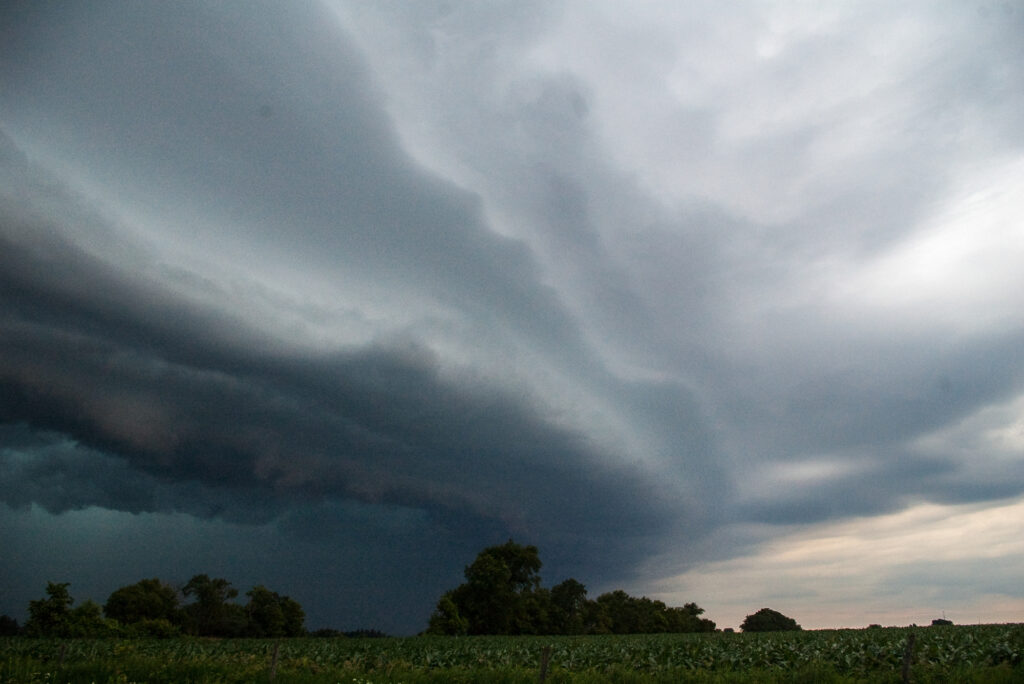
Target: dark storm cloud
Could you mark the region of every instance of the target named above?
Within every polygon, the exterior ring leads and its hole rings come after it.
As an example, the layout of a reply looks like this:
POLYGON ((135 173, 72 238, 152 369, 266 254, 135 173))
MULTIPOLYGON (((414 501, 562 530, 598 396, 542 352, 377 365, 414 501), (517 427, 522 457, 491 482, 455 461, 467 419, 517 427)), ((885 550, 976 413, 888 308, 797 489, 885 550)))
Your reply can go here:
MULTIPOLYGON (((420 629, 438 592, 451 586, 479 547, 511 537, 540 546, 549 581, 573 574, 595 589, 679 573, 703 558, 730 559, 787 526, 892 514, 917 502, 983 502, 1024 492, 1014 428, 1022 386, 1019 255, 1015 175, 1021 148, 1019 12, 997 20, 971 9, 900 7, 890 21, 871 6, 815 12, 759 5, 721 15, 711 7, 638 6, 626 16, 603 4, 97 3, 69 8, 59 3, 8 3, 0 12, 0 489, 14 544, 36 563, 19 581, 55 561, 29 542, 33 526, 115 527, 222 545, 240 582, 298 578, 294 595, 320 581, 315 565, 340 578, 322 619, 355 603, 368 619, 378 601, 401 631, 420 629), (246 549, 263 538, 280 564, 246 549)), ((209 570, 175 561, 178 575, 209 570)))
MULTIPOLYGON (((326 625, 356 609, 364 622, 404 633, 416 629, 438 593, 457 581, 457 571, 482 546, 511 536, 541 544, 553 580, 585 571, 591 583, 626 572, 634 560, 659 544, 659 532, 673 526, 679 507, 665 488, 631 465, 617 465, 583 435, 552 425, 519 397, 485 386, 457 386, 440 378, 430 352, 414 346, 371 347, 325 356, 275 354, 258 344, 261 335, 227 313, 180 301, 136 273, 127 274, 70 244, 42 220, 5 232, 0 353, 0 414, 3 419, 3 503, 19 509, 34 503, 54 513, 98 507, 135 513, 181 514, 267 527, 266 537, 327 545, 324 549, 282 552, 283 563, 304 569, 316 562, 347 580, 346 589, 324 598, 295 583, 308 572, 264 568, 294 594, 323 604, 312 616, 326 625), (364 562, 334 570, 327 549, 364 562), (370 503, 367 514, 338 504, 345 501, 370 503), (404 590, 388 589, 390 578, 401 579, 404 590), (420 511, 426 522, 394 510, 420 511), (404 555, 380 547, 401 546, 404 555)), ((159 569, 179 578, 207 570, 178 560, 159 569)), ((250 575, 229 562, 213 567, 241 583, 250 575)), ((245 558, 245 553, 225 543, 227 558, 245 558)), ((153 574, 144 564, 137 573, 153 574)))
POLYGON ((242 524, 261 524, 273 519, 284 511, 288 502, 276 499, 271 492, 255 492, 248 487, 203 483, 200 478, 174 478, 157 476, 133 467, 127 459, 113 456, 83 446, 67 437, 31 429, 23 424, 6 424, 0 431, 4 446, 0 451, 0 471, 3 475, 3 484, 0 488, 0 501, 16 510, 24 510, 36 504, 54 515, 94 507, 137 514, 151 512, 169 513, 181 512, 203 518, 219 518, 242 524))
POLYGON ((243 345, 251 340, 244 334, 229 348, 207 324, 217 313, 190 309, 176 302, 146 299, 145 315, 136 316, 118 300, 128 291, 133 299, 144 293, 145 284, 120 282, 95 264, 97 273, 80 276, 95 289, 83 292, 66 274, 71 269, 87 269, 90 261, 79 253, 48 247, 45 263, 11 241, 4 252, 14 263, 7 264, 4 303, 3 419, 73 435, 85 444, 127 456, 134 466, 164 477, 194 479, 204 483, 318 494, 341 494, 376 500, 410 500, 430 506, 468 507, 481 515, 526 516, 522 523, 532 527, 555 518, 549 506, 571 505, 556 516, 571 530, 575 524, 614 535, 616 526, 650 521, 628 503, 606 508, 608 497, 651 501, 640 483, 631 487, 617 472, 602 473, 590 460, 586 439, 548 425, 533 409, 492 389, 450 386, 438 377, 428 353, 414 349, 373 348, 322 358, 288 358, 262 354, 243 345), (605 502, 596 510, 586 502, 605 502))
MULTIPOLYGON (((122 239, 133 218, 116 220, 32 161, 4 135, 3 256, 0 415, 10 431, 35 433, 44 445, 4 447, 5 503, 19 508, 34 502, 55 513, 95 506, 128 512, 178 512, 258 525, 276 519, 300 535, 331 539, 320 513, 300 514, 310 502, 359 501, 426 511, 429 535, 457 534, 460 557, 430 557, 421 538, 414 551, 435 567, 460 567, 472 549, 513 535, 541 545, 552 568, 589 568, 589 582, 623 573, 651 547, 682 511, 672 492, 636 462, 619 463, 607 448, 576 429, 549 421, 531 400, 481 381, 461 386, 441 376, 432 352, 414 341, 370 345, 331 353, 297 352, 244 311, 233 310, 223 283, 167 262, 142 239, 122 239)), ((228 258, 250 255, 253 268, 270 259, 294 268, 335 271, 395 288, 409 284, 459 310, 489 335, 520 337, 558 366, 575 368, 597 386, 615 385, 599 368, 521 244, 495 236, 483 226, 478 200, 417 170, 400 152, 362 67, 328 18, 306 5, 260 13, 227 6, 103 6, 67 11, 41 6, 8 12, 18 37, 8 61, 4 122, 46 156, 87 169, 89 182, 160 212, 173 244, 217 244, 228 258), (63 46, 40 54, 38 45, 63 46)), ((352 544, 392 544, 387 536, 369 536, 352 544)), ((371 564, 359 582, 391 572, 371 564)), ((360 524, 343 513, 344 526, 360 524)))

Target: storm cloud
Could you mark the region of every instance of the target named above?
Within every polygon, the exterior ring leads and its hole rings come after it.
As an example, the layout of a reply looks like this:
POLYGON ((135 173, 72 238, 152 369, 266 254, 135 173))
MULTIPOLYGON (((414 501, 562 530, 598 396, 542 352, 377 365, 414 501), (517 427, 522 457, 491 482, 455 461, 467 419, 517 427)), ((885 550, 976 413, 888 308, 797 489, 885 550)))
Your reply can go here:
MULTIPOLYGON (((280 590, 304 603, 311 623, 415 633, 479 548, 511 538, 540 546, 546 582, 575 576, 589 587, 675 597, 725 581, 759 559, 782 577, 748 613, 774 598, 805 626, 838 624, 795 599, 806 577, 773 557, 772 540, 811 545, 817 531, 857 521, 882 540, 881 521, 927 509, 921 535, 934 535, 936 517, 1012 510, 1024 492, 1024 270, 1024 130, 1021 125, 1024 13, 1007 4, 795 7, 643 4, 630 13, 604 3, 175 3, 171 5, 102 2, 70 8, 54 3, 12 3, 0 12, 0 505, 7 580, 0 610, 17 616, 50 578, 101 601, 117 586, 160 572, 177 582, 201 571, 280 590), (105 560, 127 544, 139 549, 113 573, 105 560), (66 561, 53 555, 46 538, 67 546, 66 561)), ((1024 607, 1004 581, 979 579, 977 593, 957 591, 957 605, 979 613, 988 595, 1024 607)), ((980 551, 968 543, 932 586, 967 581, 980 551)), ((744 609, 712 590, 713 602, 689 595, 721 623, 740 620, 744 609)), ((848 621, 880 622, 866 594, 861 615, 834 609, 848 621)))

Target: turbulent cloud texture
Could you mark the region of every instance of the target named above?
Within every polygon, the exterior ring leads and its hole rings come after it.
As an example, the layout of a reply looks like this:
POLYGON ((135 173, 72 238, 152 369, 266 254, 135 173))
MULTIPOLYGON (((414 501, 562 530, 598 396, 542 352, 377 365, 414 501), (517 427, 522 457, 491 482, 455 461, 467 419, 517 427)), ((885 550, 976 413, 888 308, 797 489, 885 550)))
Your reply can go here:
MULTIPOLYGON (((887 604, 877 582, 863 581, 827 609, 806 570, 824 563, 819 539, 841 526, 853 549, 892 548, 885 521, 897 519, 928 545, 942 526, 984 528, 926 581, 896 570, 884 576, 911 591, 906 622, 940 606, 945 585, 965 618, 1001 619, 1024 603, 1015 586, 977 572, 979 559, 1024 560, 993 517, 1017 511, 1024 491, 1024 223, 1024 90, 1023 12, 1008 3, 854 3, 815 8, 766 3, 641 4, 627 12, 615 3, 318 3, 12 3, 0 13, 0 542, 7 548, 0 610, 18 615, 48 577, 102 601, 116 586, 157 574, 178 582, 199 571, 272 587, 305 604, 311 623, 415 632, 480 547, 513 538, 540 546, 546 582, 574 575, 594 591, 615 588, 697 602, 721 623, 775 601, 806 626, 868 624, 887 604), (760 596, 729 596, 713 587, 761 568, 760 596), (808 563, 780 560, 780 543, 808 563)), ((901 562, 865 550, 842 562, 855 576, 863 563, 901 562)))

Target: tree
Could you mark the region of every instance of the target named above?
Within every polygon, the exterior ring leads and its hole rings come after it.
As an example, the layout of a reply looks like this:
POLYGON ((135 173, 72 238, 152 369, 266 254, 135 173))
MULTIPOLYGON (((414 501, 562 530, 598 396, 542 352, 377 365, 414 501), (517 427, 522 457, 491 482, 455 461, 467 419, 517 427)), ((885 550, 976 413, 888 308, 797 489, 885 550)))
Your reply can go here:
POLYGON ((511 572, 506 563, 485 551, 480 553, 477 558, 464 572, 467 581, 453 592, 453 599, 458 606, 461 614, 465 615, 469 623, 469 634, 509 634, 516 602, 511 577, 511 572))
POLYGON ((541 594, 539 572, 541 565, 537 548, 533 546, 522 546, 509 539, 507 544, 485 548, 464 571, 466 582, 443 596, 435 612, 437 619, 432 618, 432 627, 439 630, 451 630, 443 633, 459 633, 465 620, 466 634, 512 634, 537 632, 537 620, 546 619, 547 607, 545 603, 546 596, 541 594))
POLYGON ((91 600, 87 600, 70 611, 66 635, 73 638, 106 636, 117 633, 118 629, 116 621, 107 622, 103 619, 100 605, 91 600))
POLYGON ((604 604, 598 602, 594 600, 588 600, 585 604, 583 614, 584 634, 612 634, 612 622, 604 604))
POLYGON ((300 604, 292 598, 285 596, 280 596, 279 601, 284 617, 284 626, 285 636, 295 637, 305 635, 305 614, 300 604))
POLYGON ((70 619, 70 607, 73 603, 73 599, 70 595, 68 589, 71 583, 60 583, 48 582, 46 589, 47 598, 29 601, 29 618, 25 626, 25 633, 30 636, 68 636, 70 619))
POLYGON ((194 575, 183 588, 182 593, 187 597, 194 597, 194 602, 183 607, 182 611, 187 629, 192 634, 203 636, 241 636, 245 631, 247 622, 245 613, 242 607, 229 601, 237 596, 238 592, 226 579, 218 578, 211 579, 207 574, 194 575))
POLYGON ((539 574, 542 564, 539 558, 538 548, 532 545, 526 546, 517 544, 511 539, 503 545, 491 547, 483 551, 480 555, 487 555, 497 559, 508 569, 512 592, 521 594, 540 588, 541 579, 539 574))
POLYGON ((551 625, 554 632, 564 634, 581 634, 584 630, 584 617, 587 601, 586 586, 572 578, 568 578, 551 589, 551 625))
POLYGON ((245 608, 248 624, 247 631, 250 636, 263 637, 288 637, 301 636, 304 632, 304 612, 298 603, 289 597, 280 595, 259 584, 248 592, 249 601, 245 608))
POLYGON ((440 599, 436 608, 429 620, 427 634, 450 635, 462 636, 467 634, 469 629, 469 621, 460 614, 458 607, 453 599, 453 592, 446 592, 440 599))
POLYGON ((769 608, 763 608, 753 614, 746 617, 740 627, 743 632, 797 631, 802 629, 795 620, 769 608))
POLYGON ((276 637, 284 635, 285 627, 285 618, 276 594, 259 584, 246 594, 251 598, 246 606, 246 612, 248 620, 248 632, 250 636, 263 637, 276 637))
POLYGON ((693 602, 685 604, 682 608, 668 608, 666 612, 668 623, 668 631, 674 633, 711 632, 715 631, 715 622, 708 619, 699 617, 705 611, 693 602))
POLYGON ((540 579, 538 573, 541 566, 537 548, 533 546, 521 546, 510 539, 506 544, 487 548, 480 552, 472 564, 465 569, 466 583, 452 594, 461 614, 469 620, 469 634, 514 634, 523 632, 527 609, 526 598, 539 587, 540 579))
POLYGON ((433 634, 578 634, 684 632, 714 631, 716 623, 699 617, 703 609, 691 602, 680 608, 669 608, 662 602, 645 597, 635 598, 620 590, 604 594, 595 601, 586 600, 586 586, 574 579, 568 579, 549 590, 540 586, 541 563, 536 546, 520 546, 511 540, 505 544, 484 549, 464 571, 466 582, 442 595, 429 621, 427 632, 433 634))
POLYGON ((179 599, 176 591, 171 587, 154 578, 142 580, 134 584, 122 587, 114 591, 109 597, 103 608, 104 616, 115 619, 125 626, 146 621, 164 620, 172 624, 179 620, 178 609, 179 599))
POLYGON ((520 597, 518 609, 515 615, 512 630, 514 634, 549 634, 553 631, 551 621, 551 595, 549 590, 542 587, 523 592, 520 597))
POLYGON ((600 595, 597 601, 603 608, 610 621, 611 632, 616 634, 661 633, 669 631, 666 605, 662 602, 643 597, 638 598, 630 596, 622 589, 600 595))
POLYGON ((616 634, 637 633, 639 629, 639 617, 637 613, 637 607, 630 596, 624 590, 616 590, 600 595, 596 600, 603 612, 607 616, 610 632, 616 634))
POLYGON ((40 637, 81 637, 104 636, 116 630, 116 624, 108 624, 102 619, 100 606, 91 600, 87 600, 72 610, 73 599, 68 592, 69 583, 60 583, 48 582, 46 590, 47 598, 29 602, 29 617, 24 630, 26 635, 40 637))
POLYGON ((621 590, 601 594, 595 602, 587 617, 589 633, 635 634, 640 633, 676 633, 713 632, 716 624, 712 621, 698 617, 705 611, 694 603, 688 603, 681 607, 669 607, 661 601, 644 597, 634 597, 621 590))

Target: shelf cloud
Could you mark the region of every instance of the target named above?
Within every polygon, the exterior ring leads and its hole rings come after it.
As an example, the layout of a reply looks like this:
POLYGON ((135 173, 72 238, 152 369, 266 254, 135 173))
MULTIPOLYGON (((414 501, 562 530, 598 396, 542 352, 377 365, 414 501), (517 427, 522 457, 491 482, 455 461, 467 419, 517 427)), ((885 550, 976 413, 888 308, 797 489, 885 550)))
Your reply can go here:
POLYGON ((905 590, 907 623, 929 610, 1002 622, 1024 599, 1002 574, 978 572, 982 557, 1001 567, 1024 559, 997 521, 1024 497, 1024 231, 1023 12, 1005 4, 798 7, 768 3, 620 6, 604 3, 324 3, 10 3, 0 11, 0 527, 5 554, 0 611, 20 616, 45 577, 101 602, 117 587, 154 574, 177 583, 201 572, 286 593, 305 605, 310 624, 414 634, 480 548, 512 538, 539 546, 547 584, 573 575, 595 593, 615 588, 699 603, 724 626, 769 603, 809 626, 861 626, 895 616, 875 581, 845 586, 842 603, 824 602, 806 570, 832 561, 905 590), (920 581, 903 570, 888 522, 896 520, 908 537, 934 549, 943 526, 978 529, 920 581), (742 575, 764 595, 731 597, 720 589, 742 575), (856 554, 821 544, 839 529, 856 554))

